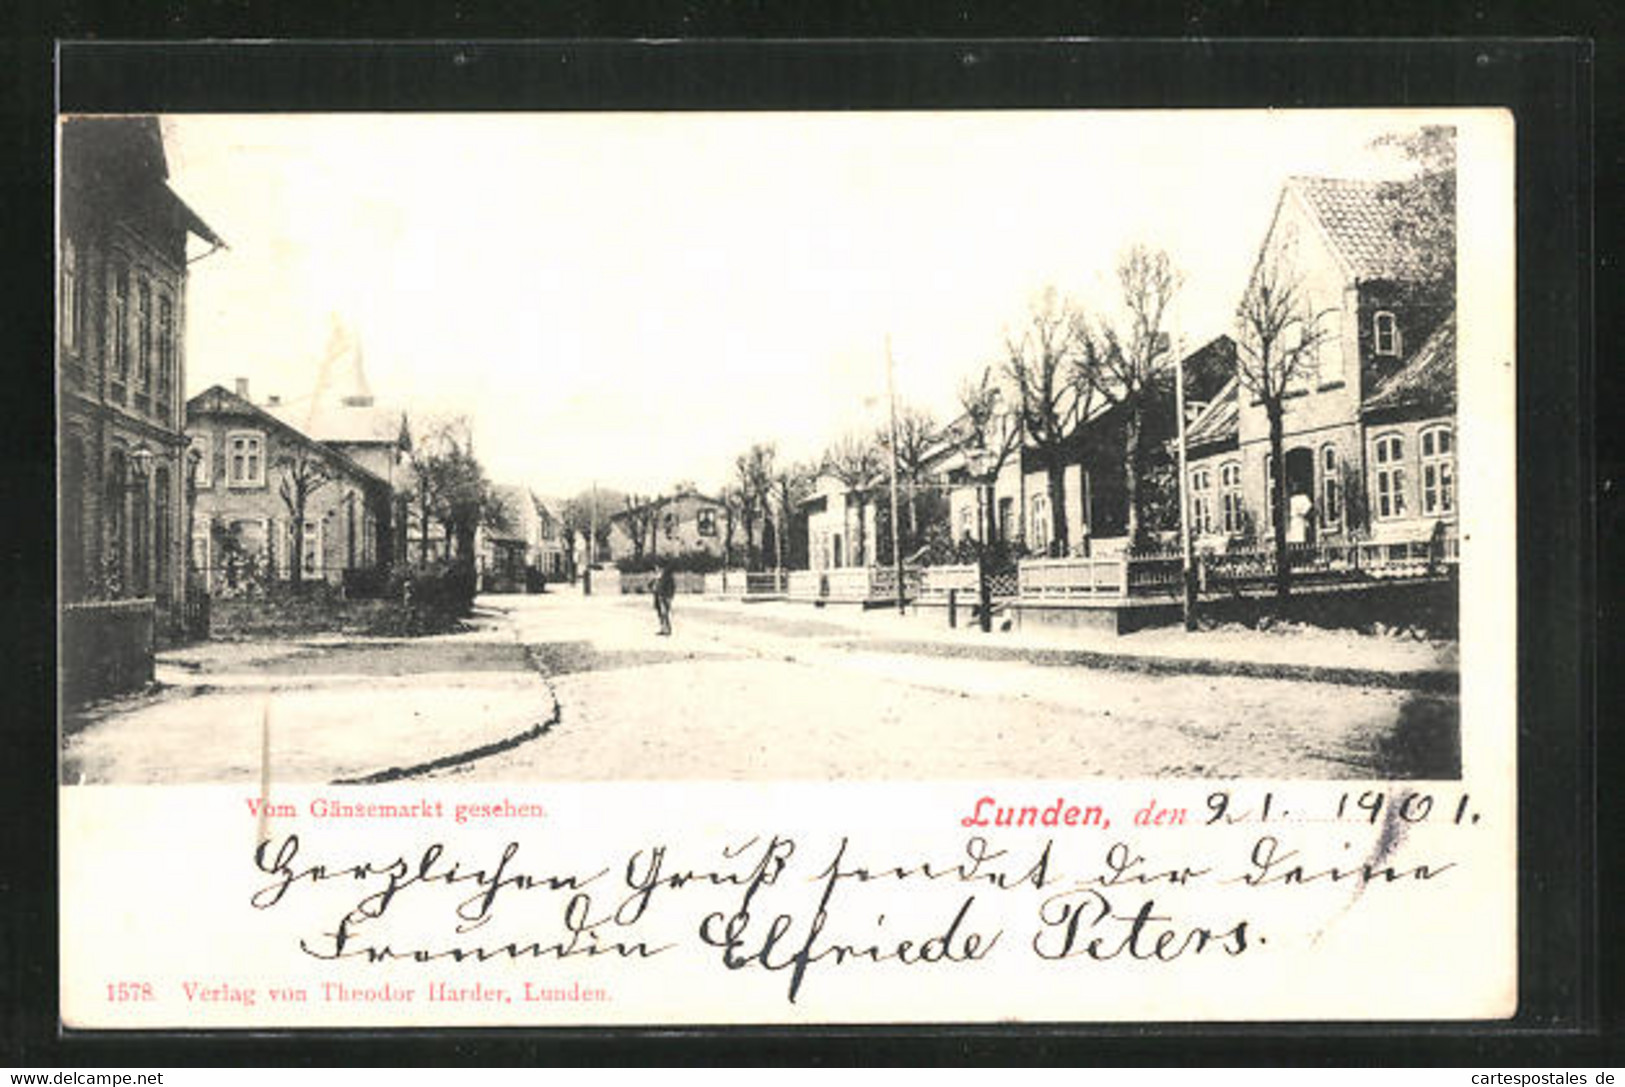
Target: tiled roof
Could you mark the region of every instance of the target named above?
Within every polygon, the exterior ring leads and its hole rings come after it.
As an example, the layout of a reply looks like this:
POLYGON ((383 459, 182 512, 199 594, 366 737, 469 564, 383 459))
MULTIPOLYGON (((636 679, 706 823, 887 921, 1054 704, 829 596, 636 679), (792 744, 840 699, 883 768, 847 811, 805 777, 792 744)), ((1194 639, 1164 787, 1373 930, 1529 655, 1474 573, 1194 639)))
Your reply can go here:
POLYGON ((1233 377, 1218 393, 1214 399, 1188 428, 1186 434, 1187 447, 1194 447, 1236 440, 1238 433, 1238 381, 1233 377))
POLYGON ((1455 319, 1454 315, 1442 323, 1408 362, 1381 384, 1362 409, 1365 414, 1402 410, 1420 411, 1426 414, 1448 414, 1455 410, 1456 369, 1455 319))
POLYGON ((186 407, 187 425, 191 425, 205 415, 214 414, 240 415, 280 428, 282 432, 307 446, 321 451, 324 456, 363 478, 381 485, 388 486, 386 481, 339 450, 311 436, 284 418, 229 391, 218 385, 214 385, 189 400, 186 407))
POLYGON ((1324 229, 1332 245, 1349 264, 1356 279, 1399 278, 1425 274, 1425 266, 1414 246, 1403 241, 1396 231, 1397 213, 1404 183, 1311 177, 1292 177, 1287 186, 1297 193, 1324 229))

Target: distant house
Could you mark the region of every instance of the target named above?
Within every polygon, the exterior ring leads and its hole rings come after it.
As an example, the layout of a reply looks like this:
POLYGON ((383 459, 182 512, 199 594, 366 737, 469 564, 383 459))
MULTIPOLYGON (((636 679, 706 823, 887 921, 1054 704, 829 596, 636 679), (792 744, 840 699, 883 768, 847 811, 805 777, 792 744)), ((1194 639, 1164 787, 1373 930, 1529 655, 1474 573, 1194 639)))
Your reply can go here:
POLYGON ((57 346, 59 472, 59 551, 62 599, 71 604, 89 600, 152 599, 159 632, 166 633, 181 626, 185 595, 185 328, 189 237, 220 247, 225 243, 170 189, 161 129, 155 117, 73 118, 62 123, 57 346))
POLYGON ((502 513, 498 522, 479 526, 476 533, 477 571, 482 592, 518 592, 526 590, 529 570, 536 568, 542 540, 542 521, 534 495, 526 488, 513 485, 496 485, 491 489, 502 513))
POLYGON ((878 502, 866 495, 878 494, 886 479, 878 476, 864 489, 856 491, 826 471, 816 478, 811 493, 800 502, 800 512, 806 521, 808 569, 824 570, 874 565, 879 524, 878 502))
POLYGON ((608 539, 610 560, 620 561, 643 556, 672 556, 702 553, 717 557, 723 556, 728 512, 723 502, 694 491, 654 499, 631 510, 623 510, 610 517, 608 539))
POLYGON ((1397 230, 1391 183, 1296 177, 1284 184, 1253 275, 1265 259, 1286 252, 1328 334, 1318 348, 1312 373, 1304 374, 1285 400, 1283 467, 1278 474, 1270 456, 1267 418, 1263 407, 1241 381, 1230 383, 1189 429, 1191 513, 1198 537, 1264 536, 1271 532, 1274 490, 1281 482, 1307 513, 1288 528, 1295 539, 1337 540, 1369 536, 1378 541, 1422 538, 1456 519, 1455 412, 1456 338, 1452 287, 1428 281, 1428 265, 1397 230))
MULTIPOLYGON (((995 540, 1040 556, 1058 549, 1058 521, 1065 517, 1068 549, 1079 553, 1095 539, 1120 537, 1125 531, 1128 505, 1124 471, 1127 410, 1096 396, 1088 416, 1061 446, 1063 507, 1058 508, 1049 486, 1049 456, 1032 443, 1010 438, 1014 447, 990 484, 985 477, 991 466, 980 466, 964 419, 947 428, 929 467, 949 484, 949 515, 953 541, 986 541, 990 511, 995 540)), ((1152 523, 1178 523, 1171 456, 1165 446, 1176 431, 1172 377, 1159 384, 1142 413, 1140 476, 1141 507, 1152 523)), ((1188 408, 1207 405, 1235 375, 1235 343, 1222 334, 1182 358, 1188 408)), ((1006 413, 1005 425, 1013 429, 1019 426, 1013 409, 1006 413)))
POLYGON ((572 558, 567 551, 561 513, 557 511, 560 504, 536 497, 534 502, 539 524, 539 541, 535 563, 536 567, 548 581, 569 580, 573 573, 572 558))
POLYGON ((290 578, 297 562, 303 580, 341 582, 346 570, 375 570, 386 564, 392 493, 388 483, 347 454, 296 429, 249 399, 247 380, 239 379, 235 393, 215 385, 187 402, 186 419, 196 497, 191 527, 192 564, 203 576, 210 591, 229 595, 290 578), (307 480, 301 542, 293 526, 299 479, 307 480))

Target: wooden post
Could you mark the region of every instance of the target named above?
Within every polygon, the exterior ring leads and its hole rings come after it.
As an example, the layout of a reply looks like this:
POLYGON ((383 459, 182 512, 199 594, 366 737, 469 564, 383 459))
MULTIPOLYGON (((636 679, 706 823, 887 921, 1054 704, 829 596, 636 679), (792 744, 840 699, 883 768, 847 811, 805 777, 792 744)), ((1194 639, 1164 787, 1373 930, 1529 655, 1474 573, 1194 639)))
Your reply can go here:
POLYGON ((1176 351, 1175 368, 1176 423, 1177 427, 1180 523, 1182 558, 1182 608, 1184 627, 1188 632, 1196 629, 1196 589, 1192 564, 1192 545, 1189 518, 1189 507, 1183 363, 1176 351))

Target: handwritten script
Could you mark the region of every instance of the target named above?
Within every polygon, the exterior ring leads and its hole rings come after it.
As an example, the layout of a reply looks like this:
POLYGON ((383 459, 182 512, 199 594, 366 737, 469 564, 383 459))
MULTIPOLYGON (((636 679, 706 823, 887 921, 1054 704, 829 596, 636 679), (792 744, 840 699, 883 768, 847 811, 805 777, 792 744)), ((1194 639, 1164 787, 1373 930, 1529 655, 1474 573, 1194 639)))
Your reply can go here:
POLYGON ((1248 906, 1263 896, 1336 892, 1347 903, 1367 893, 1449 879, 1458 862, 1446 857, 1410 857, 1402 819, 1373 820, 1360 844, 1264 826, 1249 829, 1211 858, 1160 860, 1140 841, 964 833, 942 857, 894 856, 850 836, 811 841, 772 831, 742 835, 708 851, 695 844, 650 842, 596 865, 553 866, 546 843, 518 837, 464 854, 438 839, 394 856, 321 855, 297 833, 269 837, 255 848, 256 887, 249 901, 257 911, 287 910, 296 901, 319 902, 320 929, 297 937, 302 954, 324 961, 433 963, 539 959, 653 959, 690 944, 726 971, 764 971, 783 976, 785 998, 793 1004, 823 970, 888 964, 931 972, 1001 956, 1029 956, 1042 963, 1119 961, 1154 967, 1203 956, 1233 958, 1264 953, 1272 935, 1248 906))

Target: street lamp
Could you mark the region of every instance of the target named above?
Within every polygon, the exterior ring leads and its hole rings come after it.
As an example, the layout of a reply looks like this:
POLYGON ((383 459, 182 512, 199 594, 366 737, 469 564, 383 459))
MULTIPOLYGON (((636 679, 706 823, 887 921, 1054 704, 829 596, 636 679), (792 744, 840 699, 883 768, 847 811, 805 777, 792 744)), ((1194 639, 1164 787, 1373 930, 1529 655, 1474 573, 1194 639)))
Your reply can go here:
POLYGON ((988 524, 993 506, 993 483, 987 482, 995 466, 995 458, 991 451, 979 447, 968 452, 966 458, 967 466, 977 484, 977 562, 979 626, 984 633, 991 632, 991 588, 988 566, 989 539, 988 524))

